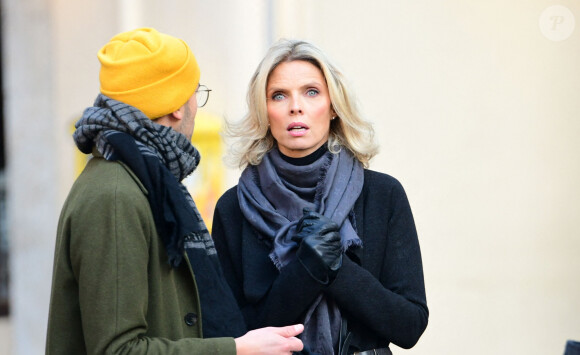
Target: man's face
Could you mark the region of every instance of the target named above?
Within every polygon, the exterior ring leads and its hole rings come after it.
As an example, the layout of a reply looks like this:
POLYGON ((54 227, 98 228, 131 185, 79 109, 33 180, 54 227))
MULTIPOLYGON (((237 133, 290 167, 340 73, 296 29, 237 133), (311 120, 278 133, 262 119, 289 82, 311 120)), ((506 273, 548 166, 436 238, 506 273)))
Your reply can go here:
POLYGON ((195 92, 186 103, 183 107, 183 117, 179 124, 176 128, 177 131, 183 134, 191 141, 192 136, 194 131, 195 122, 195 118, 197 111, 197 102, 195 92))

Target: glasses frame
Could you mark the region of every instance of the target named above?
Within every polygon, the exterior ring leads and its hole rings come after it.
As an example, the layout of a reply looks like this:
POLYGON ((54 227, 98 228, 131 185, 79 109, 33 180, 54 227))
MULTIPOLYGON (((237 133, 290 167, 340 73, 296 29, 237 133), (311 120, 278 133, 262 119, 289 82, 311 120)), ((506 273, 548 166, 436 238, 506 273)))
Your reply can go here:
POLYGON ((195 93, 196 95, 197 107, 201 107, 205 106, 209 99, 209 94, 212 90, 207 87, 207 86, 200 84, 197 89, 195 93))

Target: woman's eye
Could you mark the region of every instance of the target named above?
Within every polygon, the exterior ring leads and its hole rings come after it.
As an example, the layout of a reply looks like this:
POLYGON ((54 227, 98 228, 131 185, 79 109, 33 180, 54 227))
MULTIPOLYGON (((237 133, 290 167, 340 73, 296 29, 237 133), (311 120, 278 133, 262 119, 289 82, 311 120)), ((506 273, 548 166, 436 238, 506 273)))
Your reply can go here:
POLYGON ((309 89, 307 92, 307 96, 314 96, 318 95, 319 91, 314 89, 309 89))
POLYGON ((280 93, 276 93, 272 95, 272 100, 278 101, 283 99, 285 97, 280 93))

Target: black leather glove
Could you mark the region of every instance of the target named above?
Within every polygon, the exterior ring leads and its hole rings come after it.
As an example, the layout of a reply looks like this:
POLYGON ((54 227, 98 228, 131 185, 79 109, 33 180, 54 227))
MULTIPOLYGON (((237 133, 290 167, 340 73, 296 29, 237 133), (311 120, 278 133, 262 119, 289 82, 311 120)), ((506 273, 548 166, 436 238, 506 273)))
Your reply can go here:
POLYGON ((304 214, 297 225, 297 234, 292 239, 300 244, 297 253, 297 257, 305 268, 314 279, 323 284, 328 284, 333 280, 342 264, 342 246, 339 231, 339 226, 332 220, 316 212, 304 209, 304 214))

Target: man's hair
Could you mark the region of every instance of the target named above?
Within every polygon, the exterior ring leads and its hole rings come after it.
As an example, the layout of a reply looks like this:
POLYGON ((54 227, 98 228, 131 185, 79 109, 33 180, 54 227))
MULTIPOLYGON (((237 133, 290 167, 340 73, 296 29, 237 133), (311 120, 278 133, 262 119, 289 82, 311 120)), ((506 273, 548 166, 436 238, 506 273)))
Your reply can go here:
POLYGON ((377 154, 378 148, 374 140, 374 130, 371 123, 362 118, 357 107, 355 97, 351 90, 347 90, 347 83, 341 72, 318 47, 306 41, 283 39, 275 43, 268 51, 256 70, 249 84, 247 96, 248 111, 242 120, 236 121, 226 120, 225 131, 225 137, 235 139, 229 150, 230 155, 226 156, 226 161, 231 165, 243 168, 248 165, 258 165, 266 153, 274 147, 275 139, 269 130, 268 123, 266 89, 270 75, 281 62, 302 61, 308 62, 320 69, 327 83, 332 108, 337 115, 337 119, 331 120, 328 147, 331 152, 336 153, 342 146, 351 151, 358 160, 366 167, 373 156, 377 154))

